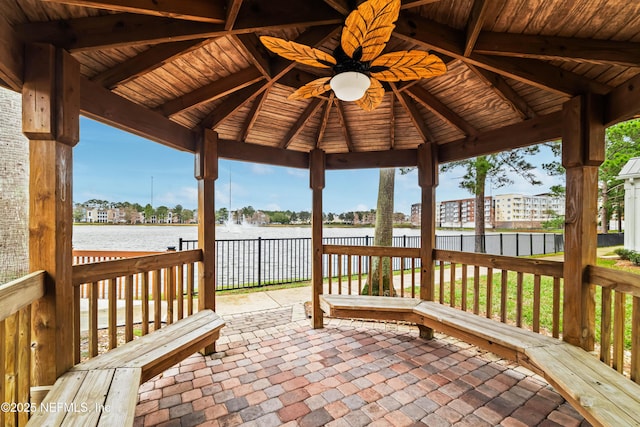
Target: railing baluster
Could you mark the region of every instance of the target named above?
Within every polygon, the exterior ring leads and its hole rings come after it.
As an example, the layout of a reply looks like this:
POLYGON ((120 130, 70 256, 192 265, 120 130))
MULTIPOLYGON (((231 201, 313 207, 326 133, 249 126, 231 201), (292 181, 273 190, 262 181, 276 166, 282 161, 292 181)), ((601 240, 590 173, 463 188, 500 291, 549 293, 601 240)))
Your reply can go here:
POLYGON ((523 307, 523 272, 517 272, 517 282, 516 284, 517 288, 516 305, 516 326, 522 327, 523 307))
POLYGON ((411 258, 411 297, 415 299, 416 287, 416 283, 415 262, 415 258, 411 258))
POLYGON ((404 283, 404 267, 403 269, 405 258, 400 258, 400 293, 401 297, 404 297, 405 284, 404 283))
POLYGON ((552 336, 555 338, 559 338, 560 330, 560 314, 561 296, 561 292, 560 277, 554 277, 553 280, 553 327, 552 336))
POLYGON ((98 355, 98 331, 99 327, 98 322, 98 282, 91 282, 89 286, 90 293, 88 319, 89 337, 89 357, 94 357, 98 355))
POLYGON ((493 298, 493 271, 492 267, 487 269, 486 282, 486 317, 491 319, 493 314, 492 308, 493 298))
POLYGON ((468 297, 467 299, 468 285, 468 264, 461 264, 461 310, 467 311, 468 297))
POLYGON ((80 301, 81 297, 80 292, 80 286, 74 286, 72 291, 73 299, 72 315, 73 321, 73 347, 74 363, 80 363, 81 359, 80 336, 80 301))
POLYGON ((184 269, 182 263, 176 267, 177 271, 177 280, 176 284, 177 290, 177 315, 179 320, 184 318, 184 269))
POLYGON ((600 351, 600 360, 606 364, 611 366, 611 325, 612 315, 611 302, 612 300, 611 295, 612 291, 608 288, 602 288, 601 305, 601 328, 600 351))
POLYGON ((168 324, 172 324, 174 319, 174 295, 175 291, 174 274, 175 272, 173 267, 165 268, 165 288, 167 308, 166 323, 168 324))
POLYGON ((127 275, 125 278, 125 342, 133 341, 133 300, 134 292, 133 285, 134 287, 133 275, 127 275))
POLYGON ((333 259, 333 255, 329 254, 327 257, 328 263, 328 294, 332 294, 332 271, 333 259))
POLYGON ((141 334, 146 336, 149 332, 149 296, 150 272, 147 271, 141 274, 141 314, 142 318, 141 327, 141 334))
POLYGON ((439 302, 440 304, 444 304, 444 297, 445 281, 444 279, 445 275, 444 266, 444 262, 440 260, 439 271, 439 302))
POLYGON ((343 255, 338 255, 337 262, 337 269, 338 289, 338 294, 341 295, 342 293, 342 276, 343 278, 342 269, 342 261, 343 255))
POLYGON ((195 278, 194 269, 194 263, 188 263, 187 266, 187 309, 188 315, 192 315, 194 307, 194 276, 195 278))
POLYGON ((640 306, 640 297, 633 296, 631 323, 632 327, 631 334, 632 339, 630 369, 630 379, 640 384, 640 306))
POLYGON ((362 280, 363 268, 362 270, 363 265, 362 260, 362 256, 360 255, 358 255, 358 293, 360 296, 362 289, 362 280))
POLYGON ((626 303, 626 295, 621 292, 615 292, 614 303, 614 307, 613 350, 613 363, 612 367, 619 372, 623 373, 624 365, 624 330, 626 303))
POLYGON ((352 257, 351 255, 347 255, 347 267, 348 287, 348 294, 351 295, 352 293, 352 257))
MULTIPOLYGON (((30 402, 31 370, 31 306, 29 305, 18 312, 18 321, 19 325, 17 357, 17 368, 18 376, 16 402, 30 402)), ((29 419, 29 411, 19 411, 17 415, 17 421, 19 426, 25 426, 29 419)))
POLYGON ((456 264, 452 262, 451 264, 450 262, 450 281, 449 285, 450 291, 450 305, 451 307, 455 307, 456 299, 455 293, 456 271, 456 264))
POLYGON ((508 313, 508 309, 507 305, 508 299, 508 271, 503 269, 501 272, 501 299, 500 310, 501 322, 507 323, 508 313))
POLYGON ((541 279, 540 275, 534 275, 534 284, 533 307, 533 332, 540 332, 540 316, 541 294, 541 279))
POLYGON ((154 305, 154 330, 157 330, 161 328, 162 302, 162 298, 161 291, 162 288, 161 283, 161 270, 155 270, 154 273, 153 291, 154 305))
POLYGON ((480 293, 480 266, 474 266, 474 293, 473 310, 474 314, 479 315, 480 293))
POLYGON ((108 295, 108 319, 109 349, 117 348, 117 283, 116 279, 109 279, 108 284, 109 284, 108 295))

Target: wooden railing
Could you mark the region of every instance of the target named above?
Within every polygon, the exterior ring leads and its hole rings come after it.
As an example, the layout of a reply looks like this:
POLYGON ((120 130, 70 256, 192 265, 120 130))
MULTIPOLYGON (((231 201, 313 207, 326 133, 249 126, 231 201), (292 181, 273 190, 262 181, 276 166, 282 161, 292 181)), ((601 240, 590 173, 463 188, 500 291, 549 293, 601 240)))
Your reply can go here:
POLYGON ((619 372, 629 376, 634 381, 640 384, 640 275, 597 266, 588 266, 587 271, 588 281, 599 288, 600 307, 596 307, 596 327, 599 328, 600 360, 615 369, 619 372))
POLYGON ((146 335, 152 323, 154 330, 159 329, 163 322, 169 324, 175 320, 193 314, 195 297, 197 290, 195 278, 196 263, 202 260, 202 253, 200 249, 180 252, 171 252, 76 265, 73 266, 74 304, 74 326, 75 330, 74 351, 76 364, 86 358, 94 357, 100 352, 117 347, 119 341, 127 342, 133 340, 135 334, 146 335), (100 340, 99 331, 106 327, 106 336, 102 340, 107 348, 99 349, 100 340), (82 340, 87 340, 86 354, 81 354, 82 340), (87 288, 85 300, 81 301, 83 286, 87 288), (107 282, 103 293, 101 293, 100 282, 107 282), (98 300, 106 295, 105 307, 98 300), (134 323, 140 324, 139 330, 134 330, 134 323), (86 309, 82 309, 81 302, 86 302, 86 309))
MULTIPOLYGON (((324 264, 327 269, 326 274, 328 278, 324 291, 328 294, 363 294, 372 295, 372 286, 366 286, 371 267, 377 262, 381 263, 386 259, 396 269, 391 268, 386 272, 389 283, 393 283, 397 297, 413 297, 420 296, 417 292, 419 279, 419 266, 420 254, 418 248, 408 248, 369 246, 349 246, 323 245, 323 252, 325 256, 324 264)), ((377 295, 384 295, 384 287, 379 285, 377 295)))
POLYGON ((544 330, 556 338, 560 336, 561 331, 562 287, 563 263, 556 261, 500 256, 464 252, 435 250, 433 255, 439 263, 439 279, 435 290, 436 300, 442 303, 507 323, 511 323, 538 332, 544 330))
POLYGON ((45 290, 44 283, 45 271, 38 271, 0 286, 0 402, 7 406, 0 409, 0 426, 24 426, 28 422, 30 406, 31 368, 31 304, 43 297, 45 290))

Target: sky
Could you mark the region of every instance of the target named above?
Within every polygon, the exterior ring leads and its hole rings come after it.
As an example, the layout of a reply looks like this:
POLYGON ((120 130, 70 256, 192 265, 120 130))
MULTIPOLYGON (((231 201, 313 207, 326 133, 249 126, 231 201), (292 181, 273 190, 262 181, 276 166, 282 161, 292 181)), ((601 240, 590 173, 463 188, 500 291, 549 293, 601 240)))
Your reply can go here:
MULTIPOLYGON (((82 117, 80 123, 80 141, 74 149, 74 202, 81 203, 91 199, 107 200, 111 202, 151 203, 155 208, 162 205, 172 208, 178 204, 188 209, 197 208, 197 182, 194 177, 194 155, 176 150, 82 117)), ((259 210, 272 210, 311 211, 311 192, 309 188, 309 175, 307 170, 248 163, 221 159, 219 163, 219 176, 216 182, 216 209, 223 207, 234 209, 250 206, 259 210)), ((323 193, 323 211, 335 213, 376 209, 379 169, 344 171, 326 171, 326 188, 323 193)), ((394 211, 409 214, 411 205, 420 202, 420 189, 417 183, 417 172, 414 170, 406 175, 396 174, 394 211)), ((548 191, 551 185, 560 183, 559 178, 547 176, 541 168, 535 171, 544 185, 533 187, 514 175, 516 183, 507 188, 493 189, 489 184, 486 195, 510 193, 537 194, 548 191)), ((459 169, 440 175, 436 196, 438 201, 459 199, 472 197, 467 191, 458 187, 463 171, 459 169)), ((550 150, 544 149, 531 163, 538 164, 549 161, 553 158, 550 150)))

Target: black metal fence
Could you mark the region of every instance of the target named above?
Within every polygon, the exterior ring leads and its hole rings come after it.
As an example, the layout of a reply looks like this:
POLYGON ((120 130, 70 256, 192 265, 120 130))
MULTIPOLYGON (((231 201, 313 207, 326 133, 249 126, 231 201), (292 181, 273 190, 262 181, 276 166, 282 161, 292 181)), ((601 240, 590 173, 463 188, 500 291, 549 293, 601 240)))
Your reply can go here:
MULTIPOLYGON (((258 239, 216 240, 216 269, 218 289, 222 290, 257 287, 274 284, 291 283, 306 281, 311 279, 311 238, 283 238, 275 239, 256 238, 258 239)), ((474 235, 458 235, 436 236, 436 249, 474 252, 477 244, 486 253, 498 255, 517 256, 527 256, 560 252, 564 250, 563 235, 547 233, 503 233, 486 235, 479 239, 474 235)), ((373 237, 368 236, 360 237, 326 237, 322 240, 325 244, 367 246, 373 245, 373 237)), ((420 236, 393 236, 393 247, 420 247, 420 236)), ((188 240, 180 238, 178 246, 179 250, 196 249, 198 240, 188 240)), ((398 258, 394 263, 394 271, 408 266, 401 266, 398 258)), ((368 273, 368 262, 363 265, 363 274, 368 273)), ((329 274, 325 265, 324 278, 329 274)))

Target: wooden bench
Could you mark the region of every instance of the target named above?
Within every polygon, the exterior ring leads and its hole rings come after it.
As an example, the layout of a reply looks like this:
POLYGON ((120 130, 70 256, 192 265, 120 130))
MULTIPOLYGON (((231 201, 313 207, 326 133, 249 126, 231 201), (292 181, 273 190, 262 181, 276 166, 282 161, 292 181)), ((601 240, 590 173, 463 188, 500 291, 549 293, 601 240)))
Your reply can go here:
POLYGON ((321 307, 329 316, 381 320, 400 320, 431 328, 493 352, 503 357, 511 359, 541 375, 577 410, 594 426, 640 426, 640 386, 604 364, 588 352, 560 340, 489 319, 433 302, 416 299, 369 296, 335 295, 321 295, 321 307))
POLYGON ((225 322, 211 310, 204 310, 114 349, 75 366, 57 380, 40 406, 40 410, 34 413, 27 426, 132 426, 138 399, 138 389, 140 384, 152 378, 190 355, 211 344, 219 338, 219 333, 225 322))

